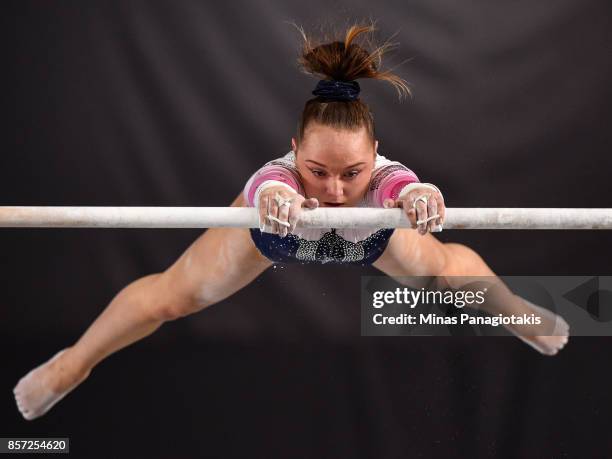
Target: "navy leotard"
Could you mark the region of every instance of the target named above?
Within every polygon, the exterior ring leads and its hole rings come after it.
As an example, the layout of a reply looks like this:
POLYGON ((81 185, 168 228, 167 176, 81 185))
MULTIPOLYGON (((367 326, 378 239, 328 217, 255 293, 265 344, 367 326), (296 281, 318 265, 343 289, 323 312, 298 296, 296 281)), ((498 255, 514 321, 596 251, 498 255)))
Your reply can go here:
POLYGON ((275 234, 262 232, 258 229, 250 229, 251 236, 255 244, 261 253, 272 261, 282 263, 292 262, 307 263, 338 263, 362 265, 368 265, 376 261, 386 248, 394 229, 380 229, 361 241, 351 242, 338 235, 336 229, 327 230, 318 240, 307 240, 291 233, 283 238, 275 234))

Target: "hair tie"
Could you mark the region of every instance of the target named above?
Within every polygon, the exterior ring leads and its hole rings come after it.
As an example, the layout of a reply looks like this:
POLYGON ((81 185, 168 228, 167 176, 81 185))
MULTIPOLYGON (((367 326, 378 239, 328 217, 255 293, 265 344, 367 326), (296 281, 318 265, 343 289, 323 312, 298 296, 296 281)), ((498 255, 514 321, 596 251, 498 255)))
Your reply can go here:
POLYGON ((357 81, 348 81, 350 82, 333 80, 320 80, 312 94, 322 98, 337 101, 354 101, 358 99, 360 91, 360 87, 357 81))

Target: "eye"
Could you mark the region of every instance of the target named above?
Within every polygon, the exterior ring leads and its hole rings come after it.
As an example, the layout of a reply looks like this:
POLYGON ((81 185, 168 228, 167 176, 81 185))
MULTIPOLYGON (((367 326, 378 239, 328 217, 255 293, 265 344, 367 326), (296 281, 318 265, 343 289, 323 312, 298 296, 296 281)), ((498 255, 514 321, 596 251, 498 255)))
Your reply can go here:
POLYGON ((315 176, 320 177, 325 175, 323 171, 317 170, 311 170, 311 171, 315 176))
POLYGON ((352 171, 348 173, 347 172, 347 176, 350 178, 353 178, 357 176, 360 172, 360 171, 359 171, 356 170, 352 171))

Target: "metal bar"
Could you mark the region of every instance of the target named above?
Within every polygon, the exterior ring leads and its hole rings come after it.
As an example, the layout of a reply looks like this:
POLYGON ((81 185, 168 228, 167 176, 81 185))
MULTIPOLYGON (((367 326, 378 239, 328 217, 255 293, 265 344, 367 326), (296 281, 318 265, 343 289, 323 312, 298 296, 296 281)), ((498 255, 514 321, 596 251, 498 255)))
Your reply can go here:
MULTIPOLYGON (((0 227, 26 228, 198 228, 231 227, 258 228, 258 217, 255 208, 229 207, 37 207, 12 206, 0 208, 0 227)), ((444 229, 505 229, 524 230, 547 229, 612 229, 612 209, 562 208, 447 208, 444 229)), ((391 228, 410 227, 410 223, 401 209, 366 208, 320 208, 313 210, 304 209, 299 226, 306 228, 391 228)))

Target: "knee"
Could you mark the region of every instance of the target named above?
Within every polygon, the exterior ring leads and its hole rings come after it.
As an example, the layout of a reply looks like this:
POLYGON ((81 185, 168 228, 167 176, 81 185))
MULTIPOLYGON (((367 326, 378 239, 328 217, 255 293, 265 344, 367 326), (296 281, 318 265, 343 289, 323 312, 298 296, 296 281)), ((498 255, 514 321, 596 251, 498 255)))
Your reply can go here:
POLYGON ((153 320, 166 322, 176 320, 182 318, 200 311, 209 305, 195 299, 178 299, 178 298, 173 301, 170 301, 159 303, 151 310, 151 315, 153 320))
POLYGON ((178 319, 190 315, 199 311, 213 303, 211 303, 190 292, 181 291, 168 285, 162 274, 154 279, 150 287, 148 298, 144 305, 147 314, 151 320, 164 322, 178 319))

